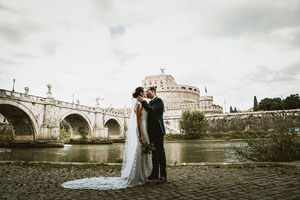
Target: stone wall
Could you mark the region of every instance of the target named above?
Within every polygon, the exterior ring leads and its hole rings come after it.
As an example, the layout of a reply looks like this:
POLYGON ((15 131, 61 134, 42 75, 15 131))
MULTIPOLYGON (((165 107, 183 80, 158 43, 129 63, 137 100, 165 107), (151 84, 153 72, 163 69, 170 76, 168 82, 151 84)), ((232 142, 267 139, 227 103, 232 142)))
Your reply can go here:
MULTIPOLYGON (((281 116, 286 123, 289 122, 291 128, 300 128, 300 109, 293 110, 271 111, 252 112, 242 113, 221 114, 211 115, 205 115, 208 122, 208 132, 225 132, 232 131, 255 130, 267 130, 275 128, 281 116)), ((167 133, 179 133, 179 121, 180 115, 174 116, 164 116, 167 133)))
POLYGON ((269 111, 255 112, 227 114, 225 115, 214 115, 206 116, 208 123, 208 131, 213 132, 241 131, 244 130, 266 130, 273 129, 277 126, 278 120, 284 120, 285 124, 289 123, 292 128, 300 128, 300 109, 296 110, 269 111))

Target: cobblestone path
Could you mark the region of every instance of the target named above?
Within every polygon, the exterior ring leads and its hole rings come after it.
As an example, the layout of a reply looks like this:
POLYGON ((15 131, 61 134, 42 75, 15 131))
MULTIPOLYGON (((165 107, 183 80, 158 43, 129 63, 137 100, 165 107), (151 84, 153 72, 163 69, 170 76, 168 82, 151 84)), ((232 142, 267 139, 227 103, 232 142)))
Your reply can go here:
POLYGON ((22 199, 26 200, 37 199, 139 199, 240 199, 300 199, 300 168, 295 166, 267 167, 216 167, 198 166, 172 167, 168 168, 168 182, 162 185, 148 184, 122 190, 107 191, 91 190, 79 190, 65 189, 59 186, 63 182, 75 179, 97 176, 120 176, 120 166, 110 166, 88 165, 81 166, 77 165, 34 164, 10 163, 12 164, 0 164, 0 199, 22 199))

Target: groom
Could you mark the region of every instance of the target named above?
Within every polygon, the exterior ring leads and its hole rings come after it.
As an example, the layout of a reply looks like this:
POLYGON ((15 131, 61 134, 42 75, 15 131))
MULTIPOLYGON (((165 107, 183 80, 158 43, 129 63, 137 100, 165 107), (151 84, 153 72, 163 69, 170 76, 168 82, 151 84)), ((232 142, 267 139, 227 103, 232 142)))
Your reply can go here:
POLYGON ((151 143, 154 143, 155 149, 152 154, 153 169, 151 175, 147 178, 150 180, 157 180, 159 177, 159 170, 160 172, 160 178, 157 183, 164 183, 167 181, 166 174, 167 176, 166 169, 166 158, 164 148, 164 141, 165 129, 163 120, 164 104, 161 98, 156 96, 156 87, 149 87, 147 90, 147 98, 152 99, 148 104, 143 97, 139 96, 138 99, 142 104, 142 105, 148 113, 148 132, 151 143))

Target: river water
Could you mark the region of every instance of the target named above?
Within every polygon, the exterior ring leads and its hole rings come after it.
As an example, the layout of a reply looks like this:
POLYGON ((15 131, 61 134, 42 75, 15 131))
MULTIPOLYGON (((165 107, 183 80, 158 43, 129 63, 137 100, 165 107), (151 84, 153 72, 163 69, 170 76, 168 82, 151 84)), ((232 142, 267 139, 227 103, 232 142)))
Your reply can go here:
MULTIPOLYGON (((33 161, 71 162, 115 163, 122 161, 124 147, 124 143, 115 143, 117 144, 85 145, 72 144, 74 145, 67 144, 62 148, 0 148, 0 160, 10 160, 33 161)), ((210 162, 237 162, 239 161, 234 150, 234 146, 244 145, 243 141, 239 140, 195 140, 191 141, 169 141, 165 142, 165 149, 168 164, 181 163, 210 162)))

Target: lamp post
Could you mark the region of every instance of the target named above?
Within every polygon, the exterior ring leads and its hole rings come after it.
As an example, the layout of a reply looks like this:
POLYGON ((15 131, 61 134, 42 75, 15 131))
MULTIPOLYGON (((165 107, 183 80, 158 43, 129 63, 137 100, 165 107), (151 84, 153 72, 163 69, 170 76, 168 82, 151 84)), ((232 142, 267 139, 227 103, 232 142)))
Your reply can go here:
POLYGON ((12 92, 15 92, 14 88, 15 82, 17 80, 13 79, 13 87, 12 92))
POLYGON ((283 96, 281 94, 281 100, 282 108, 284 111, 284 105, 283 96))
POLYGON ((226 113, 226 100, 224 98, 224 103, 225 109, 224 113, 226 113))

